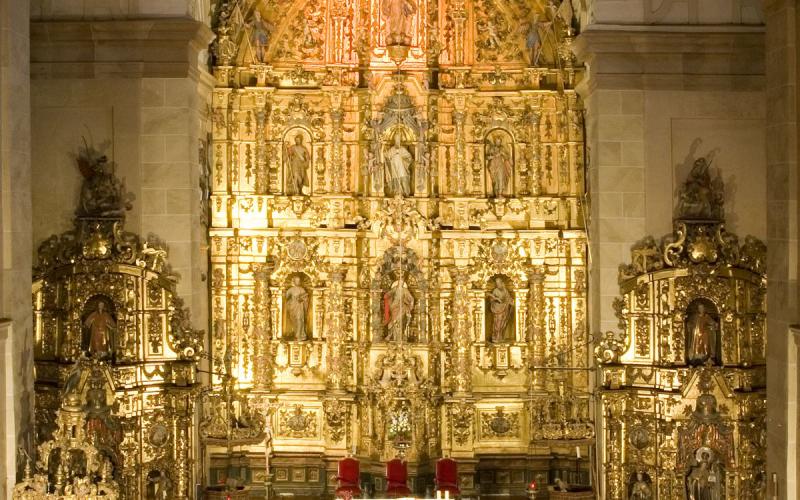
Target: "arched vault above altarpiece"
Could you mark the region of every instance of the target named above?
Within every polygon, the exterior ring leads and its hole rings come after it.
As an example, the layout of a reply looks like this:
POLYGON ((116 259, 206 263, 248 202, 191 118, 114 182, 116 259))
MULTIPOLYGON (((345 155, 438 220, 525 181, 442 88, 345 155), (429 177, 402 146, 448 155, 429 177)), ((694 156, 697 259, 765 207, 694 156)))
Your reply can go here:
POLYGON ((407 68, 454 67, 505 67, 519 69, 530 67, 561 67, 571 57, 568 46, 577 29, 583 9, 581 1, 554 2, 543 0, 310 0, 231 0, 218 3, 215 24, 218 39, 214 46, 217 66, 243 66, 266 64, 276 68, 295 67, 299 64, 305 69, 330 65, 392 68, 394 64, 390 46, 401 44, 409 48, 405 61, 407 68), (402 31, 400 39, 394 31, 402 31))

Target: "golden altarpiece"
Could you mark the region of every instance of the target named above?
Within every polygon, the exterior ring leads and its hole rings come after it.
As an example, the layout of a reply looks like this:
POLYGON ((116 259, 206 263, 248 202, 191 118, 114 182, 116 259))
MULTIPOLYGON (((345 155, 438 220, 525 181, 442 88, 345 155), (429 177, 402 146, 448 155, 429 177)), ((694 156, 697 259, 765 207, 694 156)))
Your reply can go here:
POLYGON ((33 290, 37 452, 35 468, 29 461, 24 480, 15 491, 15 498, 121 498, 130 499, 195 498, 196 427, 194 423, 195 401, 201 389, 197 377, 198 362, 204 347, 204 334, 191 328, 189 318, 175 290, 177 277, 170 273, 165 251, 156 241, 145 241, 124 229, 124 216, 132 201, 113 172, 113 164, 87 145, 76 158, 84 178, 73 230, 51 237, 40 246, 33 290))
POLYGON ((586 319, 586 236, 584 218, 585 161, 582 105, 573 88, 582 73, 569 50, 575 31, 571 2, 476 0, 243 0, 222 2, 215 13, 214 76, 210 143, 211 359, 214 388, 230 396, 204 398, 200 433, 214 427, 217 438, 204 441, 202 461, 207 483, 226 482, 232 463, 256 494, 267 483, 274 493, 319 498, 335 490, 336 461, 349 454, 360 459, 367 490, 381 492, 384 463, 399 454, 409 460, 413 489, 424 494, 436 457, 458 458, 464 494, 522 493, 533 478, 545 485, 556 476, 589 483, 587 452, 595 437, 590 408, 590 356, 586 319), (237 404, 267 420, 266 438, 244 432, 233 440, 223 438, 219 407, 237 411, 237 404), (576 464, 576 445, 584 459, 576 464))
POLYGON ((720 174, 711 167, 711 158, 698 158, 680 191, 673 234, 658 242, 649 236, 633 248, 631 264, 620 267, 619 279, 622 297, 615 303, 622 333, 607 332, 595 350, 600 368, 598 395, 602 426, 600 456, 605 467, 606 499, 766 499, 766 396, 765 337, 766 247, 758 240, 749 236, 742 242, 724 229, 724 190, 720 174))

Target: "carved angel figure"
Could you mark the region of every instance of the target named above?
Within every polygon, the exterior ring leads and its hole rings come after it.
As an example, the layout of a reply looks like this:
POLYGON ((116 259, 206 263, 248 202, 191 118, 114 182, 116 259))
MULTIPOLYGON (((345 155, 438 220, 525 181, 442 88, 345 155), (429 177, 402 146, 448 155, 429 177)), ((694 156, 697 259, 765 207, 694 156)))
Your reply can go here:
POLYGON ((491 177, 492 183, 493 197, 503 197, 507 195, 513 172, 511 157, 510 153, 500 137, 496 137, 493 142, 490 139, 487 147, 487 168, 491 177))
POLYGON ((399 195, 406 196, 411 196, 411 172, 414 161, 413 157, 406 147, 402 144, 400 134, 394 135, 394 143, 387 151, 385 155, 385 167, 387 174, 389 196, 395 196, 399 195))
POLYGON ((285 292, 287 315, 294 334, 294 339, 300 341, 306 341, 308 335, 307 331, 306 320, 309 303, 309 298, 308 293, 302 285, 300 276, 294 276, 292 279, 292 286, 285 292))
POLYGON ((381 13, 385 20, 385 27, 386 41, 387 45, 410 45, 412 36, 411 31, 413 19, 417 12, 418 8, 415 0, 383 0, 381 8, 381 13))
POLYGON ((287 172, 286 191, 287 195, 302 195, 304 188, 308 187, 308 170, 311 160, 311 156, 309 150, 303 143, 303 135, 297 134, 294 139, 294 144, 287 144, 285 148, 287 172))
POLYGON ((501 277, 495 278, 495 288, 489 293, 488 298, 492 322, 492 342, 503 342, 507 340, 506 333, 512 315, 514 300, 507 288, 504 281, 501 277))

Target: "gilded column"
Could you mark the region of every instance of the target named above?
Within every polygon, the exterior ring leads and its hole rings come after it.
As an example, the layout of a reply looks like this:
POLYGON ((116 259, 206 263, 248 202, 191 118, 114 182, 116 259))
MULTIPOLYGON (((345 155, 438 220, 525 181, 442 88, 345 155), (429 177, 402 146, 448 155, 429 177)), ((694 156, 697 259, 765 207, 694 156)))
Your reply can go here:
POLYGON ((528 281, 529 287, 528 298, 529 302, 528 311, 528 335, 527 335, 529 358, 531 369, 530 390, 535 391, 544 391, 546 378, 541 370, 536 369, 544 366, 546 353, 545 312, 544 284, 547 270, 546 266, 535 266, 528 270, 528 281))
POLYGON ((467 114, 465 109, 466 101, 466 94, 457 94, 453 96, 455 108, 453 115, 453 120, 455 127, 455 192, 460 195, 465 195, 467 187, 467 182, 466 135, 465 127, 467 114))
POLYGON ((270 110, 269 105, 269 95, 263 91, 259 90, 256 94, 256 106, 255 110, 256 124, 256 157, 255 190, 256 194, 266 194, 269 190, 269 170, 268 165, 269 147, 267 139, 267 125, 270 110))
POLYGON ((176 414, 175 419, 175 453, 177 470, 175 472, 175 479, 174 498, 179 500, 193 498, 191 475, 191 466, 192 462, 189 427, 192 419, 192 406, 190 396, 184 393, 173 395, 173 400, 174 410, 176 414))
POLYGON ((456 396, 464 396, 471 391, 471 357, 472 335, 471 309, 469 301, 469 270, 465 268, 450 269, 451 276, 454 283, 454 297, 452 302, 453 312, 453 336, 454 350, 452 356, 452 387, 456 396))
POLYGON ((272 336, 271 311, 270 277, 274 269, 274 263, 269 259, 266 263, 256 265, 254 269, 255 286, 253 299, 254 315, 254 321, 253 330, 255 346, 254 365, 254 387, 258 390, 265 390, 271 388, 274 372, 273 359, 271 353, 271 340, 272 336))
MULTIPOLYGON (((541 106, 537 103, 532 103, 532 110, 529 114, 530 127, 529 156, 532 161, 530 169, 530 177, 529 181, 530 187, 530 191, 533 196, 541 196, 541 161, 540 138, 541 106)), ((528 188, 526 184, 524 188, 526 192, 522 194, 527 194, 528 188)))
POLYGON ((330 172, 331 182, 331 191, 338 194, 343 192, 343 186, 348 185, 348 180, 343 178, 343 124, 345 112, 342 108, 343 93, 339 91, 329 93, 331 108, 330 114, 332 126, 332 168, 330 172))
POLYGON ((622 459, 622 428, 620 419, 621 415, 614 415, 610 408, 606 414, 607 432, 607 462, 608 466, 607 471, 606 497, 610 500, 622 500, 624 487, 623 482, 622 459))
POLYGON ((344 305, 343 288, 347 270, 346 265, 336 265, 329 272, 329 286, 326 305, 327 311, 326 331, 328 358, 328 388, 335 392, 345 392, 348 377, 347 370, 347 334, 344 328, 344 305))

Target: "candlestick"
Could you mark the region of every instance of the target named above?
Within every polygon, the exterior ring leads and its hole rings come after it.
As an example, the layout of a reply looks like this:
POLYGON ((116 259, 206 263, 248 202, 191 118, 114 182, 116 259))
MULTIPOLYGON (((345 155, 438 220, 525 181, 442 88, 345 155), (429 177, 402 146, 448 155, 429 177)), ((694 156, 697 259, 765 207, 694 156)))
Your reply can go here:
POLYGON ((577 459, 581 459, 581 451, 580 446, 576 446, 576 451, 577 459))

